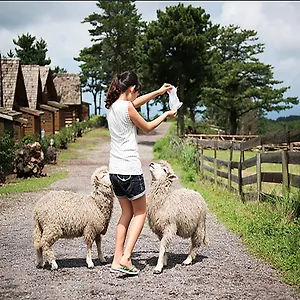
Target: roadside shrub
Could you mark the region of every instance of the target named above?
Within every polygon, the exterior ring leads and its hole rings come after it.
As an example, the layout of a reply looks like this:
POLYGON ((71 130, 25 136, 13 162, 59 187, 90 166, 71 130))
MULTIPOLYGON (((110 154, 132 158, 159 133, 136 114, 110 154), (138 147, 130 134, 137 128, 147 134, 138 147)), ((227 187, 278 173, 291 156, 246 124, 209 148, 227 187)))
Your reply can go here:
POLYGON ((153 149, 157 159, 163 159, 170 160, 175 159, 180 161, 182 167, 185 172, 184 179, 186 181, 195 181, 197 174, 197 150, 195 145, 187 144, 181 140, 177 137, 169 133, 166 137, 156 142, 153 149))
POLYGON ((32 135, 27 135, 23 137, 19 142, 17 147, 20 148, 21 148, 25 145, 34 143, 36 140, 36 138, 32 135))
POLYGON ((300 192, 298 189, 298 191, 294 193, 290 193, 282 197, 275 194, 275 192, 271 194, 272 195, 266 197, 266 202, 267 202, 271 205, 271 209, 274 210, 280 214, 281 216, 286 218, 290 220, 300 218, 300 192))
POLYGON ((14 162, 16 146, 15 142, 10 136, 10 135, 5 133, 4 135, 0 137, 0 182, 4 183, 6 179, 6 176, 10 174, 13 170, 14 166, 14 162))

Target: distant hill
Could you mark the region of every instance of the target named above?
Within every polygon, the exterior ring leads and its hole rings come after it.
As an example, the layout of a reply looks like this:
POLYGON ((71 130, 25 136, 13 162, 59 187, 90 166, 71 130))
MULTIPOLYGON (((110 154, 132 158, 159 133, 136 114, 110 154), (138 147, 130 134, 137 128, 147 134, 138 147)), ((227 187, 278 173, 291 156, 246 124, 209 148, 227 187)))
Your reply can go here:
POLYGON ((287 117, 280 117, 276 119, 276 121, 281 122, 287 122, 300 121, 300 115, 291 115, 287 117))

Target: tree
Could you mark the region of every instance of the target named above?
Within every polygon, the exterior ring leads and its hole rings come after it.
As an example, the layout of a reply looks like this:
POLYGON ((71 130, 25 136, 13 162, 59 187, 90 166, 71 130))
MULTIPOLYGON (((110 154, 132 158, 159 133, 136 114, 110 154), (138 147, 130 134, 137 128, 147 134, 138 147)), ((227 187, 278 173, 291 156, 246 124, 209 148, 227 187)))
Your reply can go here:
POLYGON ((67 73, 67 70, 65 68, 58 66, 53 67, 55 68, 50 68, 51 73, 54 75, 55 78, 55 74, 62 73, 67 73))
POLYGON ((203 101, 208 110, 217 113, 218 117, 219 125, 224 124, 224 118, 228 119, 230 130, 230 134, 236 134, 242 116, 250 112, 255 111, 262 113, 273 111, 279 111, 290 108, 299 102, 297 97, 290 97, 284 98, 283 95, 290 87, 281 87, 276 89, 272 86, 283 83, 273 78, 273 66, 260 62, 256 56, 264 51, 264 44, 258 42, 257 32, 252 30, 242 30, 239 26, 229 25, 230 26, 220 28, 219 36, 214 46, 214 56, 213 79, 210 87, 204 89, 204 94, 203 101))
MULTIPOLYGON (((84 19, 83 23, 89 22, 94 28, 89 30, 93 42, 95 42, 101 46, 101 66, 105 79, 105 84, 108 86, 111 79, 115 73, 119 73, 129 69, 135 71, 138 57, 135 51, 136 42, 140 33, 140 28, 143 24, 135 6, 134 1, 130 0, 124 0, 120 1, 98 1, 96 5, 101 11, 101 13, 94 12, 84 19)), ((99 53, 95 52, 90 57, 94 56, 99 57, 99 53)), ((96 46, 93 50, 97 51, 96 46)))
POLYGON ((94 109, 94 114, 97 115, 97 107, 99 108, 99 114, 100 116, 101 100, 101 96, 105 86, 104 83, 104 73, 102 69, 101 62, 101 44, 98 43, 91 46, 92 47, 87 47, 81 50, 79 56, 73 59, 79 62, 83 62, 80 65, 81 70, 80 77, 82 86, 84 92, 88 92, 93 95, 94 109), (97 104, 97 98, 99 94, 99 107, 97 104))
POLYGON ((9 52, 7 52, 7 56, 10 58, 12 58, 16 57, 12 50, 11 51, 11 48, 9 52))
MULTIPOLYGON (((166 12, 159 10, 157 12, 157 20, 150 22, 147 27, 145 33, 145 43, 144 48, 147 55, 147 66, 148 78, 152 77, 152 82, 159 84, 162 82, 169 82, 178 87, 178 94, 179 98, 183 103, 183 108, 178 111, 178 134, 184 134, 184 114, 189 110, 191 114, 195 114, 195 109, 198 105, 201 89, 205 86, 210 74, 209 58, 210 56, 211 41, 217 36, 217 25, 213 25, 210 21, 210 15, 205 13, 204 9, 200 7, 196 8, 190 5, 186 7, 181 3, 177 6, 171 6, 166 8, 166 12)), ((164 102, 166 107, 167 98, 164 102)))
MULTIPOLYGON (((47 44, 43 39, 37 40, 36 37, 31 35, 32 34, 26 33, 28 34, 22 34, 20 37, 19 35, 17 40, 13 39, 13 43, 17 46, 15 49, 16 54, 15 56, 19 58, 21 60, 21 64, 34 64, 42 66, 48 65, 51 63, 51 59, 49 58, 46 59, 46 54, 48 50, 47 48, 47 44)), ((13 51, 9 51, 8 55, 13 55, 13 51)))

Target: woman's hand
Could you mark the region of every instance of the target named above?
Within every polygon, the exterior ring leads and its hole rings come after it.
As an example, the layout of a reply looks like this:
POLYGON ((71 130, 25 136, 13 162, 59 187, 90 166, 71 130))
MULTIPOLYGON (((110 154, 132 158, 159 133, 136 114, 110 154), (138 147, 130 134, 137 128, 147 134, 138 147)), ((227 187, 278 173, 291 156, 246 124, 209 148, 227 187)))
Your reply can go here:
POLYGON ((177 115, 177 110, 175 111, 167 111, 167 116, 170 118, 175 118, 177 115))
POLYGON ((157 90, 158 94, 161 95, 165 93, 165 92, 169 90, 170 92, 172 89, 172 85, 167 83, 164 83, 161 88, 157 90))

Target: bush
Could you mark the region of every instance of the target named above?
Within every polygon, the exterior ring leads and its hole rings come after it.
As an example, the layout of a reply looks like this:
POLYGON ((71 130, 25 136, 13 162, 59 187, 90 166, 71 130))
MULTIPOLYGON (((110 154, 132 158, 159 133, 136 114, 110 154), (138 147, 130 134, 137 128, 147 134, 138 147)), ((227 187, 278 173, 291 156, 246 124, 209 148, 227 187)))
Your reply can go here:
POLYGON ((22 148, 25 145, 34 143, 36 140, 36 138, 32 135, 27 135, 23 137, 19 142, 17 146, 18 148, 22 148))
POLYGON ((10 135, 5 133, 4 135, 0 137, 0 182, 4 183, 6 179, 6 176, 10 174, 13 170, 14 168, 14 162, 16 147, 15 141, 10 137, 10 135))

